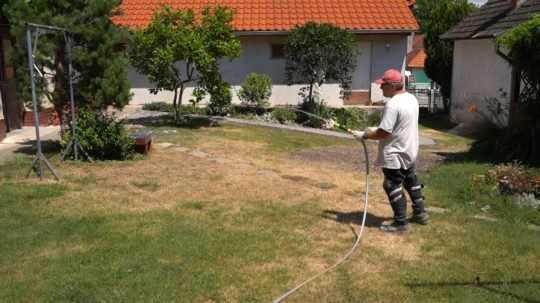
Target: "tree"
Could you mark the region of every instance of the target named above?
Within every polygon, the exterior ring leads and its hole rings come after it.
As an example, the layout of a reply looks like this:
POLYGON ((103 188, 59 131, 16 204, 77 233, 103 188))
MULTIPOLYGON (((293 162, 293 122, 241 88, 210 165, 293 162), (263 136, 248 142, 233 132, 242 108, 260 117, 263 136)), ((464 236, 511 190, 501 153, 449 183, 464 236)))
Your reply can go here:
POLYGON ((445 109, 448 113, 450 107, 450 103, 452 72, 453 52, 454 48, 453 41, 443 40, 439 37, 449 30, 455 25, 472 12, 475 6, 471 4, 466 0, 439 0, 435 1, 419 1, 417 4, 417 12, 422 12, 424 19, 420 19, 422 29, 425 34, 424 44, 427 57, 425 64, 425 69, 426 73, 430 78, 441 86, 441 92, 443 96, 445 109))
POLYGON ((508 56, 514 69, 517 73, 519 81, 517 87, 517 93, 513 98, 510 110, 510 122, 509 126, 505 131, 506 142, 499 144, 498 149, 504 148, 504 155, 524 160, 536 165, 540 164, 540 159, 538 156, 540 149, 540 61, 540 15, 537 15, 531 19, 517 26, 496 40, 498 44, 509 52, 508 56))
MULTIPOLYGON (((417 0, 413 10, 414 14, 417 19, 420 26, 422 32, 425 32, 425 27, 428 21, 432 19, 432 11, 440 5, 440 1, 428 0, 417 0)), ((472 3, 471 6, 473 9, 477 7, 477 4, 472 3)))
POLYGON ((431 18, 431 13, 438 5, 439 1, 429 0, 417 0, 413 10, 415 16, 420 26, 422 32, 425 32, 425 27, 427 23, 431 18))
POLYGON ((176 122, 180 120, 180 107, 185 89, 190 84, 194 83, 199 96, 205 92, 211 94, 211 102, 221 105, 230 101, 230 94, 225 92, 231 87, 223 81, 219 71, 219 60, 224 57, 232 60, 240 55, 240 43, 234 35, 231 23, 233 16, 232 10, 218 6, 214 9, 206 8, 202 11, 200 23, 193 10, 176 10, 166 5, 155 13, 150 24, 144 29, 134 32, 134 42, 130 52, 133 65, 139 72, 147 76, 154 86, 150 91, 154 93, 164 90, 174 91, 173 104, 176 122))
POLYGON ((354 49, 354 39, 353 35, 344 30, 329 24, 321 24, 309 22, 302 26, 298 26, 290 33, 286 47, 286 77, 289 84, 307 84, 306 88, 308 92, 306 97, 307 109, 314 109, 316 106, 313 96, 313 90, 315 85, 322 86, 325 82, 334 80, 340 83, 343 96, 347 94, 352 81, 352 74, 355 68, 356 62, 356 52, 354 49))
MULTIPOLYGON (((26 22, 57 26, 68 29, 72 34, 72 57, 75 77, 74 82, 77 106, 95 109, 103 109, 110 105, 120 108, 130 101, 130 85, 127 77, 128 61, 127 54, 123 46, 129 41, 129 33, 112 22, 111 18, 119 13, 120 0, 103 0, 97 1, 75 0, 34 0, 30 1, 8 0, 2 8, 11 25, 11 32, 17 42, 11 57, 17 69, 18 93, 21 100, 30 101, 30 79, 27 67, 26 32, 26 22)), ((53 104, 60 118, 69 103, 65 40, 62 34, 53 33, 41 35, 36 46, 35 58, 36 64, 45 74, 45 78, 38 78, 38 87, 39 101, 44 97, 53 104)))

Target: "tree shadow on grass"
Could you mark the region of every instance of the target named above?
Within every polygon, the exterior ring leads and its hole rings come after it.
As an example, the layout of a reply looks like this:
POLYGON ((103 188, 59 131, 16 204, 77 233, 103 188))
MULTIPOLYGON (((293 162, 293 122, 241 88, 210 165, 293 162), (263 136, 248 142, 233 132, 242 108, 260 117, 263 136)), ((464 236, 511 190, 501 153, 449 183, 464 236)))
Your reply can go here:
MULTIPOLYGON (((60 153, 62 149, 59 141, 55 140, 43 140, 41 146, 43 154, 47 156, 51 156, 60 153)), ((37 140, 30 140, 20 144, 22 146, 18 148, 13 152, 18 154, 35 155, 37 152, 37 140)))
POLYGON ((442 113, 431 114, 421 110, 419 118, 419 123, 424 126, 432 129, 445 132, 453 128, 458 125, 450 120, 449 115, 442 113))
MULTIPOLYGON (((357 225, 361 225, 362 223, 364 212, 360 211, 348 212, 343 212, 332 210, 325 210, 321 216, 326 219, 333 220, 339 223, 348 225, 352 224, 357 225)), ((366 216, 366 222, 365 227, 374 227, 378 228, 383 222, 392 219, 385 217, 380 217, 372 214, 368 212, 366 216)))
POLYGON ((445 163, 450 163, 473 162, 481 164, 496 164, 510 161, 508 159, 502 158, 498 155, 494 153, 495 148, 497 143, 495 139, 491 136, 480 139, 476 139, 468 150, 464 151, 454 152, 436 152, 434 153, 443 158, 445 163))
POLYGON ((469 282, 470 281, 460 282, 434 282, 412 283, 406 283, 405 285, 410 288, 436 288, 459 287, 475 287, 484 290, 509 298, 523 302, 530 303, 540 303, 540 300, 536 298, 530 298, 507 291, 502 290, 497 288, 497 286, 508 286, 519 285, 538 284, 538 287, 540 287, 540 280, 536 279, 517 280, 503 281, 481 281, 478 276, 475 281, 469 282))

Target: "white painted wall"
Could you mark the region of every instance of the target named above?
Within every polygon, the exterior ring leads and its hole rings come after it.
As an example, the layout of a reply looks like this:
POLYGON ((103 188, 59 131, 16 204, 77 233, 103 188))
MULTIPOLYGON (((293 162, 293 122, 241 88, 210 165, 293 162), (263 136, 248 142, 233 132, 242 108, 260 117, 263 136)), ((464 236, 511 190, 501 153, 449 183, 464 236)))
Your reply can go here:
POLYGON ((502 126, 507 123, 511 89, 511 65, 495 53, 495 45, 493 39, 483 39, 479 40, 455 40, 452 86, 452 94, 451 119, 458 123, 484 124, 487 119, 502 126))
MULTIPOLYGON (((231 62, 224 60, 221 65, 222 74, 225 80, 233 86, 233 103, 240 103, 237 94, 241 84, 249 73, 253 72, 266 74, 272 77, 273 84, 272 95, 269 102, 273 105, 298 104, 302 99, 297 95, 303 85, 287 85, 285 81, 285 59, 271 59, 271 44, 286 43, 286 36, 252 36, 248 37, 240 37, 242 48, 241 57, 231 62)), ((353 75, 352 86, 352 91, 368 91, 372 89, 376 101, 383 98, 377 85, 372 85, 373 80, 378 79, 387 68, 394 68, 404 70, 405 66, 407 43, 407 36, 400 36, 390 35, 386 36, 364 35, 357 35, 357 42, 358 53, 356 70, 353 75)), ((167 91, 161 92, 156 95, 150 94, 148 90, 151 86, 145 77, 139 74, 132 68, 129 72, 129 78, 132 84, 132 90, 133 96, 131 104, 141 104, 159 101, 171 102, 174 92, 167 91)), ((321 88, 321 94, 326 103, 330 106, 339 107, 343 105, 343 101, 340 97, 340 89, 338 83, 326 83, 321 88)), ((183 100, 183 104, 188 104, 193 88, 186 89, 183 100)))

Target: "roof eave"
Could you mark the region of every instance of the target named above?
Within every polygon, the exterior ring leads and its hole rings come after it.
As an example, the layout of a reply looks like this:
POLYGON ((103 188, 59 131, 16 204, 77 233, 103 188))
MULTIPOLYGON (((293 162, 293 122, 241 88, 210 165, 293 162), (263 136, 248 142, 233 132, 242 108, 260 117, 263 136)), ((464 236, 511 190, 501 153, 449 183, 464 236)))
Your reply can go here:
MULTIPOLYGON (((416 33, 420 31, 416 29, 397 29, 393 30, 383 29, 354 29, 352 30, 348 29, 347 31, 353 34, 381 34, 408 35, 412 33, 416 33)), ((287 35, 290 33, 290 30, 236 30, 234 33, 238 36, 254 36, 287 35)))

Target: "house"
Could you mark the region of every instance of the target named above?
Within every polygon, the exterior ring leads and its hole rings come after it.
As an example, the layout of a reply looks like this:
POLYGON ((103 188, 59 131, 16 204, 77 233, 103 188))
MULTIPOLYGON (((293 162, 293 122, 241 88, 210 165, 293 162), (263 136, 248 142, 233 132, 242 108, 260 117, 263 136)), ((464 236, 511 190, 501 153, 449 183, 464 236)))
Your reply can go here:
POLYGON ((426 57, 424 46, 424 35, 414 35, 412 44, 411 49, 408 53, 407 56, 406 74, 409 74, 408 79, 409 86, 415 88, 423 89, 427 89, 431 87, 432 80, 426 75, 424 68, 426 57))
POLYGON ((0 16, 0 141, 5 137, 7 132, 11 130, 17 129, 22 127, 22 117, 23 109, 21 104, 17 101, 15 87, 15 72, 14 68, 9 61, 7 55, 12 46, 12 40, 9 34, 9 26, 7 20, 2 16, 0 16))
MULTIPOLYGON (((407 43, 409 35, 418 30, 418 24, 410 8, 412 0, 342 0, 338 1, 316 0, 252 0, 248 1, 228 0, 211 1, 199 0, 188 1, 182 0, 163 1, 159 0, 124 0, 121 7, 124 14, 114 20, 118 24, 134 28, 144 27, 149 23, 154 12, 164 3, 178 9, 191 9, 198 11, 208 5, 219 5, 231 8, 236 13, 232 24, 243 48, 241 57, 231 62, 225 61, 221 64, 221 71, 224 79, 233 86, 233 102, 239 102, 237 94, 241 84, 250 72, 266 74, 272 78, 273 86, 270 101, 272 105, 296 104, 301 100, 298 94, 301 85, 287 86, 285 79, 285 63, 283 49, 290 30, 309 21, 334 24, 354 34, 358 51, 357 66, 353 76, 351 96, 344 100, 340 97, 340 89, 338 83, 327 83, 321 87, 321 95, 327 104, 335 107, 368 104, 372 101, 382 100, 382 93, 374 81, 378 77, 388 68, 396 68, 404 72, 406 65, 407 43)), ((132 104, 143 104, 148 102, 172 100, 172 92, 162 92, 157 95, 150 94, 148 89, 152 87, 146 78, 132 69, 129 74, 133 89, 132 104)), ((183 102, 192 98, 189 88, 183 102)))
POLYGON ((540 13, 540 0, 489 0, 486 4, 475 11, 442 36, 443 39, 454 40, 453 68, 451 102, 451 119, 458 123, 465 123, 476 124, 488 122, 501 126, 507 125, 513 102, 518 102, 521 80, 502 50, 496 45, 496 39, 518 25, 528 20, 536 14, 540 13))

